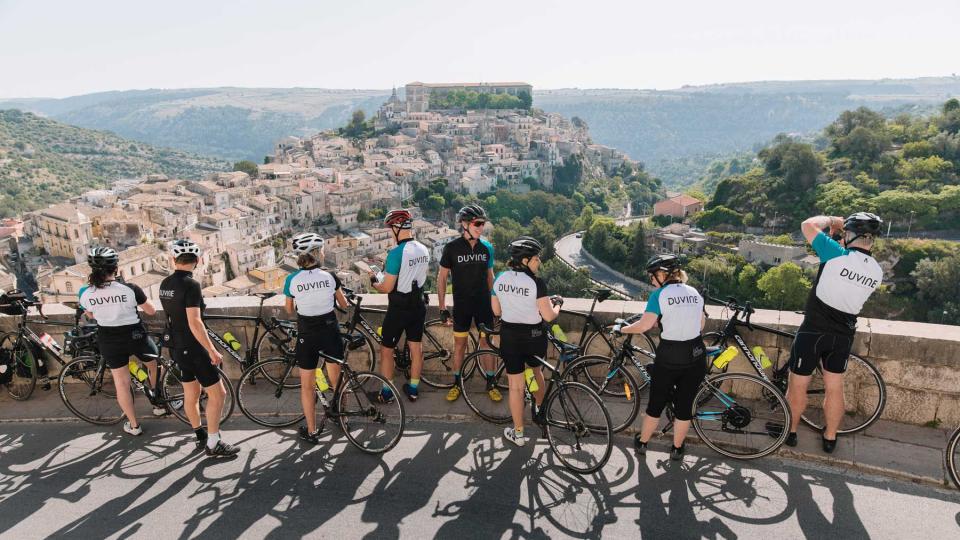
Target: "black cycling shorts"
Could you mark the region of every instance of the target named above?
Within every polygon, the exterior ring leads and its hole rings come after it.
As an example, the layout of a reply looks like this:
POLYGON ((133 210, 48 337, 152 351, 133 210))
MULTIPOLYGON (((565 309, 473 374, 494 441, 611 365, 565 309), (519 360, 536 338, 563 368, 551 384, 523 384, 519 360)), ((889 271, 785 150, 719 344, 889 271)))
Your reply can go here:
POLYGON ((297 342, 295 348, 295 353, 297 364, 301 369, 312 370, 318 368, 320 357, 320 351, 335 358, 342 359, 344 355, 343 344, 339 330, 339 324, 335 314, 331 314, 312 317, 299 316, 298 323, 297 342))
POLYGON ((112 370, 126 367, 131 356, 136 356, 145 362, 154 361, 159 354, 158 347, 148 335, 140 323, 119 327, 100 327, 97 333, 98 347, 107 367, 112 370))
POLYGON ((547 342, 545 330, 541 324, 529 325, 501 323, 500 338, 500 353, 505 365, 507 373, 513 375, 522 373, 526 367, 542 367, 541 363, 536 357, 544 358, 547 350, 547 342))
POLYGON ((472 324, 476 324, 477 328, 482 324, 492 328, 494 318, 491 305, 489 293, 485 295, 474 299, 468 298, 461 300, 455 299, 452 312, 453 320, 453 333, 464 335, 470 330, 472 324))
POLYGON ((211 363, 211 359, 206 349, 196 345, 171 350, 174 360, 180 368, 181 372, 181 382, 188 382, 197 381, 205 388, 215 385, 220 382, 219 370, 211 363))
POLYGON ((387 311, 382 323, 381 336, 383 345, 387 347, 392 348, 396 346, 401 336, 405 333, 408 342, 420 342, 422 339, 426 315, 426 306, 422 305, 418 308, 410 309, 402 309, 390 306, 387 311))
POLYGON ((694 400, 706 373, 706 366, 704 361, 695 362, 688 367, 677 369, 672 369, 660 363, 658 357, 651 369, 651 388, 646 413, 650 417, 659 418, 664 408, 668 402, 672 403, 676 420, 687 421, 692 419, 694 400))
POLYGON ((810 376, 819 365, 826 371, 841 374, 845 372, 853 343, 853 336, 806 331, 801 329, 797 334, 791 349, 789 364, 793 373, 802 376, 810 376))

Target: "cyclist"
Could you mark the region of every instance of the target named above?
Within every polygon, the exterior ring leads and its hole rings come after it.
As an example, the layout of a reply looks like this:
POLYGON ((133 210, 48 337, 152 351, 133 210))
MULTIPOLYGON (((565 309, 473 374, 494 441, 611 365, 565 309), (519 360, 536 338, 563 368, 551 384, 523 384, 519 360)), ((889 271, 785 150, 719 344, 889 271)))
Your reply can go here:
MULTIPOLYGON (((456 401, 460 395, 460 370, 465 354, 468 332, 472 324, 494 327, 489 293, 493 283, 494 250, 492 245, 481 237, 488 218, 484 209, 478 205, 468 205, 458 210, 457 219, 462 232, 461 237, 444 246, 440 261, 437 279, 437 290, 441 319, 449 326, 453 326, 455 385, 447 393, 447 401, 456 401), (445 304, 447 276, 452 275, 454 305, 452 318, 445 304)), ((503 399, 492 378, 494 367, 492 357, 484 357, 484 366, 487 371, 487 390, 491 401, 498 402, 503 399)), ((485 335, 481 331, 479 345, 481 349, 489 349, 485 335)))
MULTIPOLYGON (((505 427, 503 437, 517 446, 524 446, 525 442, 523 417, 525 377, 525 368, 530 367, 539 387, 534 393, 537 408, 541 405, 544 397, 544 381, 541 365, 536 357, 542 358, 546 355, 547 343, 544 322, 550 322, 558 317, 563 300, 559 297, 549 297, 545 283, 536 275, 541 263, 539 255, 543 248, 538 241, 528 236, 521 236, 509 244, 509 270, 498 274, 491 292, 492 312, 501 318, 500 342, 501 354, 508 375, 509 395, 509 406, 513 421, 513 427, 505 427)), ((533 421, 540 423, 539 410, 533 421)))
POLYGON ((201 250, 197 244, 187 239, 173 241, 171 248, 175 271, 160 283, 159 296, 167 318, 167 326, 164 333, 164 343, 171 351, 173 358, 181 370, 181 379, 184 389, 184 410, 196 435, 198 449, 204 447, 207 455, 214 457, 229 457, 237 454, 240 450, 222 440, 219 428, 220 418, 226 395, 226 391, 215 366, 221 363, 222 357, 208 337, 202 318, 202 313, 205 308, 200 284, 191 276, 199 261, 201 250), (205 409, 209 433, 202 427, 199 406, 201 391, 206 392, 208 399, 205 409))
MULTIPOLYGON (((426 280, 430 257, 428 248, 413 238, 413 218, 408 210, 399 209, 390 211, 385 217, 384 225, 392 230, 397 246, 388 252, 385 263, 385 276, 382 282, 373 282, 373 287, 380 292, 388 294, 388 307, 382 323, 381 338, 382 376, 392 381, 394 369, 394 350, 401 335, 405 333, 411 356, 411 367, 410 382, 403 385, 403 390, 410 401, 417 401, 419 380, 423 364, 422 338, 426 313, 426 297, 423 288, 426 280)), ((390 389, 384 386, 379 395, 380 401, 389 402, 394 398, 390 389)))
MULTIPOLYGON (((283 292, 286 297, 286 309, 288 313, 296 313, 298 317, 298 336, 295 352, 297 364, 300 369, 301 389, 301 400, 305 415, 306 425, 299 427, 298 432, 301 439, 312 444, 318 444, 320 431, 317 427, 315 410, 316 404, 315 381, 321 352, 342 359, 344 352, 333 302, 344 308, 348 305, 336 275, 320 267, 324 252, 324 239, 316 233, 301 233, 292 238, 292 250, 298 255, 297 262, 299 270, 288 275, 285 281, 283 292)), ((340 375, 339 365, 332 363, 327 366, 331 383, 335 387, 340 375)))
POLYGON ((825 391, 824 403, 825 429, 821 435, 823 451, 830 453, 835 450, 837 432, 845 411, 843 379, 856 330, 857 317, 865 303, 882 281, 883 271, 871 254, 871 248, 882 227, 882 220, 872 213, 857 212, 844 219, 840 217, 818 216, 812 217, 802 222, 801 231, 820 259, 818 275, 808 297, 804 317, 792 346, 789 363, 791 371, 787 391, 787 396, 793 415, 786 444, 794 447, 797 443, 796 430, 807 404, 807 390, 812 372, 821 366, 825 391), (834 239, 837 234, 844 244, 834 239))
POLYGON ((672 254, 663 254, 651 257, 646 266, 652 284, 657 287, 649 296, 643 316, 637 321, 627 326, 615 325, 614 331, 627 334, 644 333, 658 324, 660 331, 660 342, 656 349, 656 358, 650 370, 652 379, 649 399, 642 425, 641 433, 634 437, 635 446, 640 454, 646 454, 647 445, 658 425, 664 407, 671 401, 675 415, 671 460, 681 460, 685 450, 685 439, 691 424, 694 398, 706 372, 705 348, 701 334, 705 323, 704 300, 696 289, 686 284, 687 276, 678 257, 672 254))
MULTIPOLYGON (((158 367, 156 360, 159 353, 156 345, 148 335, 138 312, 138 308, 148 315, 156 314, 156 309, 139 286, 120 282, 117 275, 119 255, 114 249, 107 247, 94 247, 88 251, 87 263, 92 268, 88 278, 88 285, 83 286, 78 293, 79 306, 87 315, 96 319, 98 324, 97 339, 100 352, 106 365, 110 369, 119 405, 127 419, 124 423, 123 430, 130 435, 139 436, 143 431, 136 417, 128 365, 131 356, 136 355, 145 363, 149 373, 150 388, 157 388, 158 367)), ((166 413, 165 407, 154 407, 154 415, 161 416, 166 413)))

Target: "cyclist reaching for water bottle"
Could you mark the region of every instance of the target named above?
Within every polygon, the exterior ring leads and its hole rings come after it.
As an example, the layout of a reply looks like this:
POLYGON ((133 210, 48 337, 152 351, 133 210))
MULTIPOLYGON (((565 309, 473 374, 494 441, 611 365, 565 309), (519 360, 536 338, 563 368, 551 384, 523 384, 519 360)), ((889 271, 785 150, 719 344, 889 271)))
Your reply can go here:
POLYGON ((856 330, 857 318, 865 303, 882 281, 883 271, 871 254, 874 241, 881 231, 882 220, 872 213, 858 212, 846 218, 823 216, 812 217, 803 222, 801 228, 803 234, 821 260, 815 283, 809 294, 804 317, 791 349, 789 364, 792 372, 788 381, 787 396, 793 415, 786 445, 797 445, 796 429, 807 404, 807 390, 814 370, 821 366, 825 393, 824 403, 825 429, 821 436, 823 450, 829 454, 836 448, 837 432, 845 412, 843 378, 856 330), (835 234, 841 235, 842 244, 832 238, 835 234))
MULTIPOLYGON (((447 393, 447 401, 456 401, 460 395, 460 370, 465 354, 468 333, 472 324, 493 327, 493 315, 489 298, 493 282, 494 250, 492 245, 481 237, 488 218, 485 210, 478 205, 468 205, 460 209, 457 216, 462 232, 461 237, 444 246, 439 265, 437 280, 437 291, 442 321, 453 327, 455 384, 447 393), (446 286, 448 275, 452 278, 454 304, 452 318, 446 307, 446 286)), ((494 358, 488 355, 483 359, 488 381, 487 389, 490 399, 495 402, 501 401, 502 397, 492 380, 494 358)), ((479 343, 479 349, 489 349, 486 337, 481 331, 479 343)))
POLYGON ((538 241, 530 237, 522 236, 510 243, 508 269, 498 275, 491 292, 491 305, 493 313, 501 318, 500 345, 501 354, 508 375, 509 393, 509 406, 513 421, 513 427, 505 427, 504 438, 517 446, 523 446, 526 442, 524 435, 524 385, 535 379, 536 385, 531 384, 537 408, 541 405, 544 397, 544 381, 541 365, 535 357, 544 357, 547 349, 546 330, 543 323, 552 321, 559 316, 562 301, 559 297, 549 298, 545 283, 536 274, 540 266, 540 254, 542 247, 538 241))
POLYGON ((668 401, 672 401, 675 418, 671 459, 680 460, 684 452, 684 442, 690 427, 695 396, 706 372, 705 351, 702 334, 705 319, 703 298, 696 289, 686 284, 687 277, 677 256, 670 254, 653 256, 645 266, 652 284, 658 288, 650 294, 642 318, 626 327, 620 322, 613 328, 616 333, 644 333, 659 324, 661 333, 655 361, 650 371, 652 379, 649 402, 643 420, 641 433, 635 436, 635 445, 639 453, 645 454, 648 443, 657 427, 662 413, 668 401))
MULTIPOLYGON (((139 286, 120 282, 117 273, 120 255, 113 249, 108 247, 93 247, 88 254, 87 262, 91 269, 87 285, 81 288, 78 294, 79 306, 87 315, 96 319, 98 324, 97 339, 100 352, 111 373, 119 405, 127 419, 122 428, 126 433, 136 436, 142 434, 142 429, 136 417, 128 367, 129 358, 135 354, 144 362, 148 370, 151 388, 156 388, 158 373, 156 358, 158 354, 157 346, 147 334, 139 315, 138 308, 148 315, 154 315, 156 310, 139 286)), ((155 407, 154 414, 160 416, 166 413, 165 408, 155 407)))
MULTIPOLYGON (((319 444, 315 409, 316 405, 315 383, 319 368, 321 377, 323 366, 318 366, 321 352, 336 358, 343 358, 344 351, 334 307, 334 303, 345 309, 348 305, 339 280, 335 274, 319 267, 324 255, 324 239, 316 233, 302 233, 292 237, 292 247, 297 256, 298 270, 288 275, 285 281, 283 292, 286 297, 286 311, 292 314, 296 312, 298 320, 297 340, 295 354, 300 373, 301 400, 305 415, 306 424, 298 429, 299 438, 312 444, 319 444)), ((336 385, 340 374, 340 367, 332 362, 327 367, 332 384, 336 385)))

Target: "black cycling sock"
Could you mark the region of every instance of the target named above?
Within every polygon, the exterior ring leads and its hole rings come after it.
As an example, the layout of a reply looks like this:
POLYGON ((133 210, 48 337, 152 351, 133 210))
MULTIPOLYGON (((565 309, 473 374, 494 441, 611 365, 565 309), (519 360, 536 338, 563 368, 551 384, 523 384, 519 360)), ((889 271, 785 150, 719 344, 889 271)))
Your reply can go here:
POLYGON ((208 438, 208 434, 206 429, 205 428, 201 426, 201 427, 195 429, 195 434, 198 440, 204 440, 204 441, 208 438))

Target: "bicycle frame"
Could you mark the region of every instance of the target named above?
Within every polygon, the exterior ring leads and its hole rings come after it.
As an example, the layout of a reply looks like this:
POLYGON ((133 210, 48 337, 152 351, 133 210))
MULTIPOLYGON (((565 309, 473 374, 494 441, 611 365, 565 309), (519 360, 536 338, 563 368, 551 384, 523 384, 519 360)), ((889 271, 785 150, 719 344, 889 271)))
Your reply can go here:
POLYGON ((766 373, 760 361, 753 353, 737 329, 740 327, 744 327, 752 331, 757 330, 764 332, 791 339, 795 338, 796 334, 791 332, 782 330, 768 326, 758 324, 754 324, 749 321, 749 312, 746 320, 739 319, 742 310, 734 309, 733 314, 730 319, 726 322, 720 333, 724 340, 733 338, 739 351, 746 357, 754 369, 758 376, 768 382, 772 382, 766 373))

